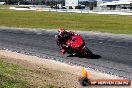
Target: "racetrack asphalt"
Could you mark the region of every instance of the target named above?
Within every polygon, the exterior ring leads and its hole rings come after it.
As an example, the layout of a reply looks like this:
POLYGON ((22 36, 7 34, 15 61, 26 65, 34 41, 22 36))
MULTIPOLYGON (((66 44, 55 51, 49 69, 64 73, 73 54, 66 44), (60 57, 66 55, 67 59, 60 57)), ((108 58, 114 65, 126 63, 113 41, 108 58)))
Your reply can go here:
POLYGON ((69 55, 62 55, 59 53, 59 49, 57 45, 56 44, 55 37, 54 37, 56 33, 55 31, 45 31, 47 30, 39 31, 25 31, 21 30, 21 31, 16 30, 4 29, 1 28, 0 31, 0 49, 6 49, 20 53, 22 53, 36 56, 41 57, 49 57, 55 60, 66 63, 70 64, 79 65, 106 73, 113 75, 116 75, 120 77, 132 79, 132 37, 127 37, 119 36, 114 37, 109 35, 110 36, 101 36, 93 34, 84 33, 80 33, 83 37, 86 43, 86 46, 94 53, 101 56, 101 58, 95 59, 88 58, 70 57, 66 57, 69 55))

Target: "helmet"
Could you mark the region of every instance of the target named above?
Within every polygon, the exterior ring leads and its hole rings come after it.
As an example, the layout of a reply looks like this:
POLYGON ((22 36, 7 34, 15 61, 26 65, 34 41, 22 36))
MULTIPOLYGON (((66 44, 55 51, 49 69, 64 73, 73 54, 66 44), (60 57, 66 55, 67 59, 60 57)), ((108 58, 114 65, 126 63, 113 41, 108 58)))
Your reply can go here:
POLYGON ((63 34, 65 32, 64 28, 59 28, 58 31, 59 35, 63 34))

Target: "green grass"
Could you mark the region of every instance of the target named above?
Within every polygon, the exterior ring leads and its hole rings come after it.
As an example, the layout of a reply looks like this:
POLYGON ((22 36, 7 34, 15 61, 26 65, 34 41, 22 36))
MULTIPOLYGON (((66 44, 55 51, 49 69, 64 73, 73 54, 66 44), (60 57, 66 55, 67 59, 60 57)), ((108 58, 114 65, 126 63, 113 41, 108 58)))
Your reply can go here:
POLYGON ((5 61, 0 60, 0 88, 27 88, 28 87, 28 83, 22 78, 18 75, 20 74, 18 73, 26 71, 26 69, 24 69, 17 65, 4 62, 5 61))
POLYGON ((110 33, 123 34, 132 34, 132 16, 126 16, 108 15, 102 15, 90 14, 86 14, 68 13, 64 13, 50 12, 46 12, 28 11, 20 11, 4 10, 0 10, 0 26, 14 27, 27 28, 45 28, 56 29, 60 27, 63 27, 67 29, 74 30, 91 31, 106 32, 110 33))
POLYGON ((35 81, 37 82, 38 80, 37 75, 40 76, 42 75, 40 74, 38 74, 34 73, 34 70, 24 68, 20 66, 15 64, 9 63, 0 58, 0 88, 56 88, 55 86, 51 85, 47 85, 43 83, 35 84, 35 81), (33 79, 34 81, 33 81, 34 83, 34 84, 29 82, 32 81, 33 79))

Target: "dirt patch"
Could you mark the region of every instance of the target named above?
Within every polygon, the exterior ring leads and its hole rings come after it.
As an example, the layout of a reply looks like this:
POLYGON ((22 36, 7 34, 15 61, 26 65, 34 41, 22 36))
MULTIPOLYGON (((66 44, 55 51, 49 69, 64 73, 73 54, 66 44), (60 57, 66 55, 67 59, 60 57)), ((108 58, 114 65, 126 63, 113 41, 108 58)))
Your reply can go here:
MULTIPOLYGON (((4 50, 0 50, 0 57, 7 58, 3 60, 13 63, 18 64, 25 68, 28 68, 32 70, 32 72, 27 74, 21 74, 21 76, 26 77, 26 80, 27 78, 29 82, 30 80, 30 86, 37 87, 43 87, 45 85, 54 85, 58 88, 84 88, 79 84, 78 79, 81 75, 81 71, 82 67, 76 66, 72 66, 58 62, 52 60, 48 60, 46 59, 40 58, 33 56, 24 55, 19 53, 12 52, 4 50)), ((118 77, 111 76, 107 74, 105 74, 91 70, 91 69, 88 70, 89 74, 89 78, 94 79, 117 79, 118 77)), ((123 87, 119 86, 112 87, 107 85, 107 88, 124 88, 124 85, 123 87)), ((98 86, 97 88, 106 88, 106 86, 98 86)), ((96 86, 91 86, 87 88, 95 88, 95 87, 96 86)), ((125 88, 131 88, 131 86, 125 86, 125 88)))

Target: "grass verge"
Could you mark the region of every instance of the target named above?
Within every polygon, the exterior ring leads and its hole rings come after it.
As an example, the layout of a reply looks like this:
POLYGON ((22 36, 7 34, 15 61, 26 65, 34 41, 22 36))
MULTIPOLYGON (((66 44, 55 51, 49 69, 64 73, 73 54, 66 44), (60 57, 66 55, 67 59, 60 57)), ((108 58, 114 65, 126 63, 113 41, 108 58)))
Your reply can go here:
POLYGON ((25 69, 24 69, 17 65, 4 62, 3 60, 0 60, 0 88, 27 88, 28 86, 27 82, 22 78, 20 78, 19 74, 24 71, 28 71, 25 69))
POLYGON ((41 88, 39 87, 44 88, 54 88, 56 87, 52 85, 48 85, 45 83, 40 85, 40 84, 35 83, 35 81, 39 81, 36 79, 36 75, 33 70, 27 69, 24 68, 20 66, 15 64, 9 63, 5 61, 4 61, 3 57, 2 60, 0 57, 0 88, 41 88), (34 83, 31 82, 33 79, 34 83))
POLYGON ((60 27, 63 27, 67 29, 74 30, 89 31, 104 32, 120 34, 132 34, 132 18, 131 16, 127 16, 109 15, 103 15, 91 14, 87 14, 69 13, 64 13, 50 12, 46 12, 28 11, 21 11, 5 10, 1 9, 0 12, 0 26, 14 27, 27 28, 45 28, 56 29, 60 27))

